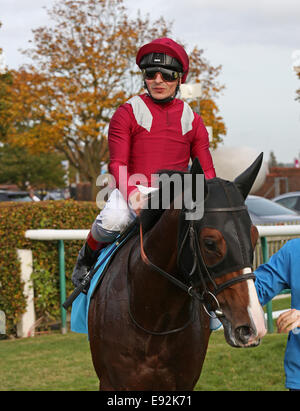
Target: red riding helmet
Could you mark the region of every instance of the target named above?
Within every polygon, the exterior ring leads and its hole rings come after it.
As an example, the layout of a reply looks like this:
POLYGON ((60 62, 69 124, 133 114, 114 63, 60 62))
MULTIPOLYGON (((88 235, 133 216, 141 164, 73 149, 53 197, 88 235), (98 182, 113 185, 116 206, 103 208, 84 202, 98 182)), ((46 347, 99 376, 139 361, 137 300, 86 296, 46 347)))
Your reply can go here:
POLYGON ((169 38, 159 38, 141 47, 137 54, 136 61, 137 65, 141 68, 145 68, 147 66, 162 66, 171 68, 174 70, 182 72, 183 74, 181 81, 181 83, 184 83, 188 74, 189 68, 189 59, 187 54, 183 47, 171 39, 169 38), (162 53, 166 55, 164 60, 157 63, 155 59, 155 53, 162 53), (144 58, 145 56, 149 56, 149 58, 144 58), (171 57, 171 59, 167 57, 171 57))

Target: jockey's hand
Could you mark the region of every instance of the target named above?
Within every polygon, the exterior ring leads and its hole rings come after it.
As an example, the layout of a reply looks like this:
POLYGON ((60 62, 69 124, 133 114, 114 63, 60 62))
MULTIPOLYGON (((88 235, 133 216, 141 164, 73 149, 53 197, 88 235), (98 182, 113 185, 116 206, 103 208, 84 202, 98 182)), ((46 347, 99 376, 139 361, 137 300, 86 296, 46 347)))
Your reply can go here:
POLYGON ((99 251, 97 250, 92 250, 88 244, 87 242, 86 242, 79 252, 75 266, 72 275, 72 282, 76 288, 77 287, 81 284, 81 283, 84 278, 88 273, 96 261, 98 256, 99 256, 99 251))
POLYGON ((278 317, 277 322, 278 333, 287 333, 297 327, 300 327, 300 310, 292 309, 283 313, 278 317))
POLYGON ((146 202, 147 198, 147 196, 143 194, 138 190, 136 190, 131 193, 130 194, 128 200, 129 206, 134 210, 137 215, 139 215, 142 209, 146 202))
POLYGON ((77 263, 74 268, 72 275, 72 282, 76 288, 77 287, 81 284, 81 283, 84 278, 88 273, 90 271, 90 267, 85 266, 78 263, 77 263))

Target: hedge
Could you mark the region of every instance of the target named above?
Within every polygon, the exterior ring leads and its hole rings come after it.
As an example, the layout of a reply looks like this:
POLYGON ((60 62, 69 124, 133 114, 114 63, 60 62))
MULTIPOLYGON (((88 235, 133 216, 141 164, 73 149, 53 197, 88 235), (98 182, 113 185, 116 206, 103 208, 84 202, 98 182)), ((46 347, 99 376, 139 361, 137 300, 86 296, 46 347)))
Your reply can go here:
MULTIPOLYGON (((34 289, 36 318, 47 317, 57 320, 60 316, 59 281, 58 250, 58 241, 45 241, 29 240, 25 238, 24 234, 27 229, 89 229, 99 211, 95 203, 89 202, 77 202, 69 199, 68 201, 54 201, 19 203, 0 203, 0 236, 1 240, 0 255, 0 310, 4 311, 6 315, 7 335, 16 335, 16 326, 25 310, 25 298, 23 294, 24 286, 20 278, 20 264, 17 258, 16 249, 31 249, 33 253, 33 272, 32 276, 34 289)), ((71 276, 79 250, 84 242, 72 240, 65 242, 65 259, 67 294, 71 292, 73 288, 71 281, 71 276)))

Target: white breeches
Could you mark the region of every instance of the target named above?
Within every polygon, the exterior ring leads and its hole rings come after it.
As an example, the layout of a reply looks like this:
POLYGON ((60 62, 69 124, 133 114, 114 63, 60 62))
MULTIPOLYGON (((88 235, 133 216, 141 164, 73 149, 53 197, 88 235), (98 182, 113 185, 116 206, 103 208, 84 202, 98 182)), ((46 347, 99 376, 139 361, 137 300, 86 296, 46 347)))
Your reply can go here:
POLYGON ((118 234, 126 229, 127 226, 135 219, 136 215, 134 211, 128 206, 121 193, 118 189, 114 189, 110 195, 109 198, 104 207, 96 218, 92 226, 91 230, 93 238, 97 241, 102 242, 110 242, 114 241, 118 234))
MULTIPOLYGON (((97 217, 92 226, 91 231, 93 237, 96 241, 103 242, 113 242, 119 233, 124 231, 129 224, 136 218, 136 214, 128 205, 120 191, 118 189, 114 189, 111 193, 104 207, 97 217)), ((137 185, 138 190, 145 196, 157 190, 157 188, 151 187, 146 187, 141 185, 137 185)))

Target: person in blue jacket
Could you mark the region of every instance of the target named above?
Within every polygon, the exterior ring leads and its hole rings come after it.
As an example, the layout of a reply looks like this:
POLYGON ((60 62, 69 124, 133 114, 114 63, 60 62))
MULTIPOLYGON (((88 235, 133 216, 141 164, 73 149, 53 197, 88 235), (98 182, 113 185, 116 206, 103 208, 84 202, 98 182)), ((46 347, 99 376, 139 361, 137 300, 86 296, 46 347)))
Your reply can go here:
POLYGON ((300 294, 300 239, 289 240, 277 253, 271 257, 267 263, 259 266, 255 272, 256 277, 255 284, 259 300, 262 306, 269 302, 272 298, 285 289, 291 289, 291 309, 281 314, 277 320, 278 333, 288 333, 288 338, 285 352, 284 365, 286 377, 286 388, 293 390, 300 390, 300 294))

